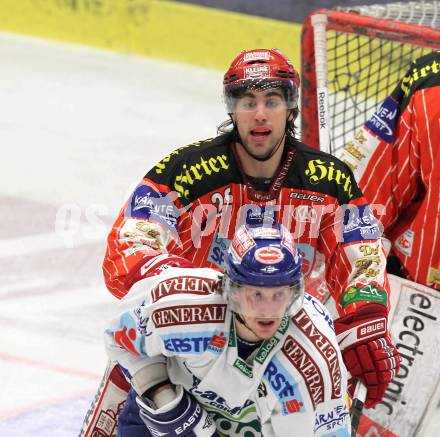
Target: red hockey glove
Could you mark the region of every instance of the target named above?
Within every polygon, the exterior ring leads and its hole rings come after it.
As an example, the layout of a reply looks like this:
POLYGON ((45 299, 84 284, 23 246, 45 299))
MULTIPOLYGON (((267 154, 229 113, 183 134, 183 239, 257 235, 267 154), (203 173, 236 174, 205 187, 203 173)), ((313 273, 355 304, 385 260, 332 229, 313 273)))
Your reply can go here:
POLYGON ((351 374, 352 379, 349 384, 349 392, 353 396, 354 380, 359 379, 364 382, 368 390, 365 407, 370 409, 383 398, 387 386, 397 373, 400 367, 400 355, 390 339, 390 335, 387 329, 387 313, 382 304, 370 304, 363 307, 357 312, 335 320, 335 329, 346 367, 351 374))

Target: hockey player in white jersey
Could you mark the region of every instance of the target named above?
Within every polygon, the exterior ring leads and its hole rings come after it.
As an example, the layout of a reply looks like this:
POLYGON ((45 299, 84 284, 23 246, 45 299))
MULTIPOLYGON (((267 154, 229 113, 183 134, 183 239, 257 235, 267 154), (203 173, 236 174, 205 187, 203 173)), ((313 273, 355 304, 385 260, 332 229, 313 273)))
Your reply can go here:
POLYGON ((304 292, 301 257, 288 231, 281 224, 274 227, 239 227, 228 250, 225 275, 208 268, 167 268, 138 282, 122 302, 123 311, 106 332, 107 348, 110 358, 121 365, 133 388, 119 419, 118 437, 175 436, 258 436, 345 437, 350 435, 350 420, 346 405, 347 376, 329 314, 316 299, 304 292))

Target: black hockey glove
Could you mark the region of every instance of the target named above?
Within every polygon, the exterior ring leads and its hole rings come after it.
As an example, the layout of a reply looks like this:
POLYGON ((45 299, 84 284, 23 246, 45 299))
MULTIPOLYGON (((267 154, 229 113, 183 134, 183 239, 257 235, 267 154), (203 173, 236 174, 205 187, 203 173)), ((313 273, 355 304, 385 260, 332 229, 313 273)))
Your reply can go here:
POLYGON ((158 409, 154 409, 154 404, 147 398, 143 396, 137 396, 136 401, 140 409, 139 413, 140 417, 145 424, 152 435, 164 435, 172 437, 212 437, 217 435, 215 425, 211 417, 191 395, 185 392, 181 386, 176 386, 177 394, 174 400, 158 409))

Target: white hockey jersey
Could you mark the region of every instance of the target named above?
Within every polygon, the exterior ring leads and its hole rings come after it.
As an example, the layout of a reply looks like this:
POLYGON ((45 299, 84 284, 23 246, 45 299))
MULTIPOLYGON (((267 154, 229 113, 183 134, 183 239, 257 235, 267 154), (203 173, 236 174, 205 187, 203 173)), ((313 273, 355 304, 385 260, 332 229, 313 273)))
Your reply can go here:
POLYGON ((305 437, 350 437, 350 421, 346 403, 347 375, 333 329, 333 322, 326 309, 313 297, 306 294, 303 308, 293 317, 285 316, 275 336, 266 341, 245 361, 238 356, 234 317, 221 293, 219 273, 213 269, 169 268, 160 274, 138 282, 121 302, 122 312, 106 331, 107 347, 110 359, 116 361, 132 376, 151 362, 166 359, 170 380, 175 384, 181 384, 213 417, 218 431, 224 436, 305 437))

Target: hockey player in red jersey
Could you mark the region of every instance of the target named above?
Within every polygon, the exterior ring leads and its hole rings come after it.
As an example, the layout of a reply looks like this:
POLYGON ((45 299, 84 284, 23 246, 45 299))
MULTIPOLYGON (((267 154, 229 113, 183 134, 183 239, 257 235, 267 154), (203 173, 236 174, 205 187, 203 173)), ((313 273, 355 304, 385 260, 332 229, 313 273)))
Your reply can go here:
POLYGON ((392 250, 389 262, 389 271, 423 285, 440 290, 440 100, 440 52, 433 52, 420 58, 412 63, 407 73, 399 82, 395 89, 349 145, 340 154, 341 159, 351 166, 361 189, 370 203, 385 205, 380 218, 383 225, 385 234, 392 244, 392 250))
POLYGON ((303 256, 306 282, 314 268, 321 262, 325 262, 325 278, 340 315, 334 324, 347 367, 353 377, 362 379, 368 387, 367 408, 378 402, 399 365, 398 355, 390 340, 387 327, 388 299, 388 282, 385 270, 385 257, 377 223, 348 166, 333 156, 308 147, 295 139, 295 120, 298 114, 297 102, 299 77, 291 62, 277 50, 257 49, 238 54, 224 76, 224 96, 230 120, 222 125, 222 134, 215 138, 181 147, 164 158, 147 173, 121 211, 110 233, 103 268, 107 287, 118 298, 124 297, 133 285, 155 269, 188 265, 223 269, 224 255, 237 228, 242 224, 254 225, 283 223, 292 234, 303 256))
POLYGON ((386 391, 384 397, 374 410, 365 411, 360 427, 360 434, 366 436, 372 434, 410 436, 417 434, 424 435, 435 405, 439 402, 437 367, 431 368, 440 340, 437 323, 438 307, 435 303, 440 289, 440 83, 440 52, 432 52, 414 61, 391 93, 345 148, 338 152, 338 156, 352 168, 361 188, 370 204, 374 204, 384 228, 385 235, 392 243, 386 271, 393 274, 391 295, 393 304, 390 312, 396 315, 388 322, 401 357, 401 370, 386 391), (411 327, 412 314, 408 303, 416 301, 420 296, 424 299, 422 308, 430 308, 431 318, 423 322, 416 318, 417 326, 411 327), (420 391, 419 387, 427 387, 425 391, 420 391))

